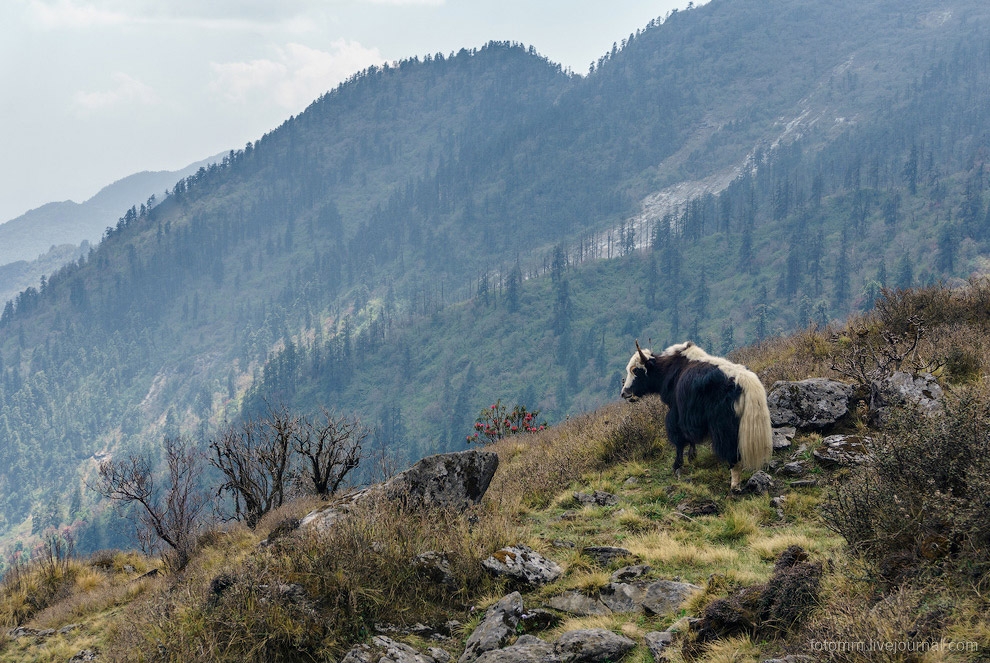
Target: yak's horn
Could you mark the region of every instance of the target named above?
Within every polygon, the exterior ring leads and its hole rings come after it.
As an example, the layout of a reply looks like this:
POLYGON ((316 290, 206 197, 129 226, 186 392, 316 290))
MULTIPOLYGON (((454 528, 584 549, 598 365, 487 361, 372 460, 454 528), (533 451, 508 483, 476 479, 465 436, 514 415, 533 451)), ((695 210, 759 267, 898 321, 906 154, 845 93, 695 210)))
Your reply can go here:
POLYGON ((641 360, 645 365, 648 359, 643 351, 640 347, 637 339, 635 342, 635 346, 641 360))

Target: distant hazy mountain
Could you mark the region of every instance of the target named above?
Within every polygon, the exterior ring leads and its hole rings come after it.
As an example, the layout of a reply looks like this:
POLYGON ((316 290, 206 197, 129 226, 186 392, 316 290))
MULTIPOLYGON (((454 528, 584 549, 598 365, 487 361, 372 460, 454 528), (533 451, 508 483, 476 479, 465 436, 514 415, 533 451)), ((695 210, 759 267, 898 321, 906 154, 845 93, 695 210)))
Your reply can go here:
MULTIPOLYGON (((198 162, 177 171, 142 172, 125 177, 105 187, 90 199, 82 203, 67 201, 48 203, 0 225, 0 266, 19 261, 33 261, 53 247, 66 244, 78 245, 85 240, 93 244, 98 243, 107 227, 114 226, 128 208, 146 203, 151 195, 155 195, 157 200, 163 199, 165 190, 170 188, 178 181, 196 172, 201 167, 218 161, 223 155, 198 162)), ((3 276, 0 272, 0 288, 6 289, 3 276)), ((34 280, 26 285, 35 285, 34 280)))

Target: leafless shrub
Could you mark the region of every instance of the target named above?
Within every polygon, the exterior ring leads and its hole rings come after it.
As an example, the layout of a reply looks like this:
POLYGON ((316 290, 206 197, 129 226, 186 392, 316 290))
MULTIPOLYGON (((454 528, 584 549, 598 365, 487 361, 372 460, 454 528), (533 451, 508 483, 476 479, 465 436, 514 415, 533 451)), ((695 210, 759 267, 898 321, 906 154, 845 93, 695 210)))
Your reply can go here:
POLYGON ((151 462, 146 458, 134 455, 120 461, 108 460, 100 465, 98 479, 95 489, 106 498, 122 504, 135 504, 138 508, 138 525, 145 535, 145 540, 154 548, 159 541, 171 549, 171 554, 162 555, 167 566, 181 570, 186 564, 195 546, 196 531, 207 500, 200 484, 202 473, 202 457, 184 437, 166 437, 163 442, 163 452, 167 478, 163 486, 156 484, 151 462))
POLYGON ((362 444, 368 435, 368 430, 362 427, 357 419, 336 414, 324 408, 320 420, 305 418, 301 420, 293 436, 293 450, 302 457, 305 468, 304 472, 311 482, 316 494, 325 499, 336 493, 350 472, 358 467, 362 459, 362 444))
POLYGON ((255 528, 262 516, 284 503, 294 474, 292 464, 292 444, 300 430, 300 420, 283 406, 269 408, 268 415, 263 419, 246 421, 239 425, 227 425, 210 444, 210 463, 220 471, 224 479, 217 491, 218 497, 226 493, 232 497, 234 505, 234 519, 243 520, 251 530, 255 528))

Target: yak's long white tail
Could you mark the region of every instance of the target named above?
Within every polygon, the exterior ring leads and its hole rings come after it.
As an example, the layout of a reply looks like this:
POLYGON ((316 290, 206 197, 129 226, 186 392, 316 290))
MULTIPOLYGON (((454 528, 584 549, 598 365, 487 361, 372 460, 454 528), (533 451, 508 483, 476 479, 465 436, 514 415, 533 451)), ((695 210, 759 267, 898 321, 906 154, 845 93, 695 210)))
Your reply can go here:
POLYGON ((734 377, 742 389, 742 394, 736 405, 736 412, 739 417, 739 427, 738 442, 742 465, 747 470, 754 471, 762 468, 770 461, 772 454, 772 430, 765 389, 757 376, 748 370, 738 372, 734 377))

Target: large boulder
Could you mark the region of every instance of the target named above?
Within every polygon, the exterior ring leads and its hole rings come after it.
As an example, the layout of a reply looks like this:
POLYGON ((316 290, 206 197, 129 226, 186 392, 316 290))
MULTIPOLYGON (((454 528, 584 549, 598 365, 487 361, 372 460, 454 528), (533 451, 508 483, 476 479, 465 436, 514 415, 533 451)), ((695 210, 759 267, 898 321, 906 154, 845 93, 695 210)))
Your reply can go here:
POLYGON ((768 395, 768 402, 772 425, 776 427, 790 426, 800 430, 826 430, 836 425, 849 415, 849 403, 855 391, 855 386, 823 378, 811 378, 799 381, 779 381, 774 384, 768 395))
POLYGON ((310 512, 300 522, 301 527, 310 526, 321 528, 329 527, 346 513, 360 506, 373 504, 382 499, 397 502, 409 508, 432 509, 450 509, 462 511, 481 500, 488 488, 498 465, 498 458, 496 453, 472 449, 467 451, 435 455, 423 459, 410 468, 385 482, 351 494, 325 507, 310 512))
POLYGON ((932 415, 941 412, 942 408, 943 391, 934 376, 928 373, 922 373, 915 375, 905 372, 896 372, 880 380, 874 381, 871 385, 871 393, 869 415, 871 421, 874 425, 883 426, 889 423, 892 410, 905 407, 914 407, 926 414, 932 415))

